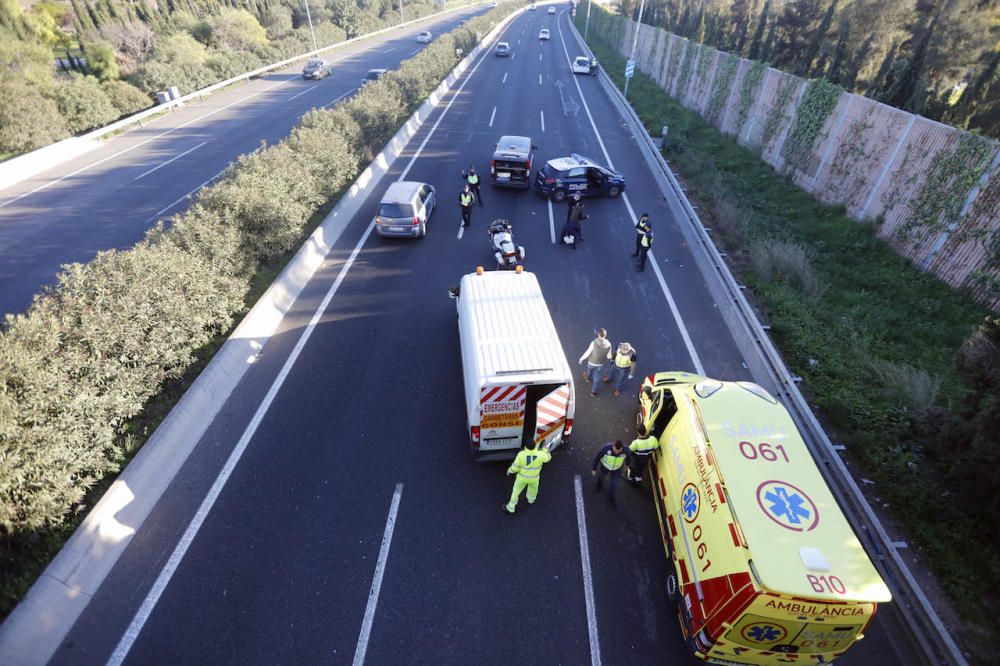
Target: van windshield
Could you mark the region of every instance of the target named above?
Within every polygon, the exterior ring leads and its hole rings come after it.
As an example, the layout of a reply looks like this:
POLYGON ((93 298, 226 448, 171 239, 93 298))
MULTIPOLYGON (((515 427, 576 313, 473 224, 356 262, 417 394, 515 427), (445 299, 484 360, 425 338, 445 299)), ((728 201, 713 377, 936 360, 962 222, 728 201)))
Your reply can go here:
POLYGON ((394 218, 405 218, 414 217, 413 208, 411 204, 389 203, 381 203, 378 212, 379 217, 394 218))

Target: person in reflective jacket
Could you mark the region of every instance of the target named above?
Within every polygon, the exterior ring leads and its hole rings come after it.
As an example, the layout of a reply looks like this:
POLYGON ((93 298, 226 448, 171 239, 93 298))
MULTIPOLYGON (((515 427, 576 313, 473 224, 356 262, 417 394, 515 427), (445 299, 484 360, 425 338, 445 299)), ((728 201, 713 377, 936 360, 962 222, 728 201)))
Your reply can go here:
POLYGON ((615 503, 615 492, 626 456, 625 448, 621 440, 617 440, 613 443, 606 443, 597 453, 592 464, 592 475, 597 477, 596 486, 596 491, 601 492, 604 477, 610 475, 609 501, 613 504, 615 503))
POLYGON ((480 179, 474 167, 470 167, 467 177, 467 182, 472 191, 473 192, 478 203, 481 207, 484 205, 482 200, 480 188, 480 179))
POLYGON ((521 493, 526 490, 526 497, 529 504, 533 504, 537 497, 542 466, 552 459, 547 445, 539 449, 536 441, 526 444, 518 453, 513 462, 507 471, 507 475, 516 474, 511 495, 507 504, 503 505, 503 510, 510 514, 514 514, 521 493))
POLYGON ((462 213, 463 227, 468 227, 471 222, 472 204, 473 206, 474 197, 468 184, 466 184, 459 196, 459 202, 462 213))
POLYGON ((636 482, 641 482, 648 463, 649 458, 653 451, 659 448, 659 440, 653 435, 647 433, 644 429, 640 428, 635 439, 630 444, 628 448, 628 455, 626 477, 629 481, 636 482))

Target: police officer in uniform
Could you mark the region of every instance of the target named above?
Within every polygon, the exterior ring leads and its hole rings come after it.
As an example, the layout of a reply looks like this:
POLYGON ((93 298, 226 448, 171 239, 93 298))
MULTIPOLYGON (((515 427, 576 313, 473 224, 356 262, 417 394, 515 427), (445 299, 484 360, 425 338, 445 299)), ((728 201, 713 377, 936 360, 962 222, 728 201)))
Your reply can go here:
POLYGON ((645 229, 641 234, 639 238, 638 267, 637 266, 639 272, 643 272, 645 268, 647 256, 653 242, 653 233, 651 229, 651 226, 647 220, 645 229))
POLYGON ((474 200, 473 194, 470 190, 470 186, 466 184, 459 196, 459 200, 462 213, 463 227, 468 227, 471 222, 472 207, 474 200))
POLYGON ((642 236, 649 227, 649 213, 643 213, 635 224, 636 235, 635 252, 630 256, 638 257, 640 252, 640 245, 642 236))
POLYGON ((630 444, 628 448, 628 454, 626 478, 630 481, 635 482, 642 482, 643 474, 647 466, 649 458, 653 451, 659 448, 659 442, 657 438, 651 434, 647 433, 644 429, 640 428, 635 439, 630 444))
POLYGON ((613 505, 615 501, 614 495, 626 457, 626 453, 622 440, 617 440, 613 443, 606 443, 597 453, 592 464, 592 475, 597 477, 596 486, 596 491, 601 492, 604 476, 610 476, 609 500, 613 505))
POLYGON ((618 397, 623 389, 626 379, 632 379, 634 376, 635 365, 637 358, 636 352, 628 342, 622 342, 618 346, 614 357, 610 375, 602 379, 603 382, 615 382, 614 396, 618 397))
POLYGON ((474 167, 470 167, 467 178, 467 182, 481 207, 484 205, 481 197, 480 184, 480 179, 474 167))
POLYGON ((537 442, 527 443, 518 453, 513 462, 507 471, 507 475, 516 474, 511 496, 507 504, 502 507, 508 514, 514 514, 521 493, 526 489, 526 497, 529 504, 533 504, 537 497, 542 466, 551 460, 551 455, 547 446, 537 449, 537 442))

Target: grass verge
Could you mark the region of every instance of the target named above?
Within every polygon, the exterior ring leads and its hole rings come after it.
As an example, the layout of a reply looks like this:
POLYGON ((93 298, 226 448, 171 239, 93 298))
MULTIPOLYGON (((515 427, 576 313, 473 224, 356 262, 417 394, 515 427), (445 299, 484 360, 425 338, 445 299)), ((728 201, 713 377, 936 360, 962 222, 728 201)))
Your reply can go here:
MULTIPOLYGON (((670 127, 662 151, 688 187, 688 195, 742 283, 748 284, 757 313, 767 322, 790 370, 805 379, 803 390, 834 440, 845 445, 852 469, 874 483, 867 487, 869 499, 890 512, 909 535, 909 543, 918 549, 967 623, 962 629, 967 646, 987 645, 987 637, 1000 635, 995 595, 984 590, 1000 590, 1000 558, 996 549, 997 529, 986 525, 943 483, 944 472, 913 435, 919 416, 931 405, 958 412, 969 399, 955 368, 956 352, 989 312, 928 273, 920 272, 876 237, 875 227, 849 219, 842 208, 821 204, 747 150, 668 96, 653 80, 637 71, 629 87, 629 99, 648 130, 670 127)), ((625 60, 596 39, 592 29, 590 46, 620 90, 624 84, 625 60)))

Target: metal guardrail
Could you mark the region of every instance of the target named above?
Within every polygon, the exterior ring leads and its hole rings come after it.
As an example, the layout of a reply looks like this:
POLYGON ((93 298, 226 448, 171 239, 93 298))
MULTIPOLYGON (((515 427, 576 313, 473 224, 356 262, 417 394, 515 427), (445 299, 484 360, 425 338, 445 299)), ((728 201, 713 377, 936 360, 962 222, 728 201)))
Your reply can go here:
MULTIPOLYGON (((598 77, 609 96, 632 127, 635 136, 648 161, 660 169, 668 187, 668 193, 676 199, 684 221, 689 227, 721 283, 745 334, 755 349, 779 396, 792 415, 815 459, 821 463, 826 478, 867 550, 892 591, 895 605, 907 621, 901 624, 914 644, 919 645, 930 663, 968 665, 967 661, 899 553, 895 544, 886 531, 797 386, 797 378, 791 375, 777 349, 763 327, 688 199, 672 171, 637 114, 603 69, 598 77)), ((574 25, 570 22, 580 43, 584 44, 574 25)))

